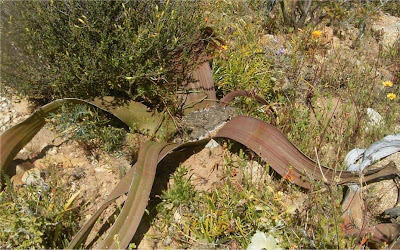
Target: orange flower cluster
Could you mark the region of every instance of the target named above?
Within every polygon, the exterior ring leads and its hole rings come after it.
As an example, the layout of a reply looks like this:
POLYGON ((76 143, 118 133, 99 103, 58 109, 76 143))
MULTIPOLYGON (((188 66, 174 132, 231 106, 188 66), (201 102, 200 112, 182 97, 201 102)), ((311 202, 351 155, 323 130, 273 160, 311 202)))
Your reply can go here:
POLYGON ((321 36, 322 35, 322 31, 318 30, 314 30, 316 31, 313 31, 311 35, 312 37, 313 38, 317 38, 321 36))

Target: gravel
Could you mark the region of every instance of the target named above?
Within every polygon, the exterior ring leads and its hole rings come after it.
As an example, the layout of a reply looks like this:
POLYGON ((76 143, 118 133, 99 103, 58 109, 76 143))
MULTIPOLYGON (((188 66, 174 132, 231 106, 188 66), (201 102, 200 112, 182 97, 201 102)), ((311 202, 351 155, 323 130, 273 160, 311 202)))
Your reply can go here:
POLYGON ((19 101, 15 100, 2 96, 0 96, 0 134, 2 133, 11 127, 21 122, 30 116, 24 112, 17 111, 16 107, 15 109, 15 104, 19 101))

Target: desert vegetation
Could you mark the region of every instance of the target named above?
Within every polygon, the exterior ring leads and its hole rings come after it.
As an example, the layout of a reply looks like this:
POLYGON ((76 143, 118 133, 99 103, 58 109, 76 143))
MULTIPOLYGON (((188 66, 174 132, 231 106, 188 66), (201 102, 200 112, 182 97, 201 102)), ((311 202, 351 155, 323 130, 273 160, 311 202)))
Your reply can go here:
POLYGON ((33 114, 17 125, 8 127, 1 135, 1 145, 0 248, 106 248, 248 248, 356 248, 397 247, 399 233, 397 217, 387 219, 377 207, 384 203, 378 188, 362 189, 367 184, 381 178, 393 179, 399 172, 393 165, 359 173, 346 171, 345 156, 353 148, 365 148, 386 136, 400 133, 400 34, 397 29, 400 13, 396 1, 285 1, 256 0, 242 1, 217 0, 213 1, 1 1, 1 98, 27 100, 33 114), (56 164, 50 159, 50 141, 38 152, 18 153, 29 149, 26 145, 43 128, 54 132, 63 142, 58 145, 60 151, 64 144, 76 145, 67 153, 75 156, 82 152, 88 163, 86 167, 72 159, 56 164), (99 188, 92 197, 86 192, 90 166, 103 174, 112 173, 112 187, 99 188), (358 185, 361 191, 359 204, 361 214, 344 215, 348 185, 358 185), (380 238, 369 228, 380 224, 384 235, 388 227, 395 228, 387 239, 380 238), (220 124, 206 130, 205 137, 195 124, 220 124), (98 169, 102 158, 109 159, 109 169, 98 169), (363 222, 349 223, 348 218, 363 222), (261 237, 257 246, 255 236, 261 237))

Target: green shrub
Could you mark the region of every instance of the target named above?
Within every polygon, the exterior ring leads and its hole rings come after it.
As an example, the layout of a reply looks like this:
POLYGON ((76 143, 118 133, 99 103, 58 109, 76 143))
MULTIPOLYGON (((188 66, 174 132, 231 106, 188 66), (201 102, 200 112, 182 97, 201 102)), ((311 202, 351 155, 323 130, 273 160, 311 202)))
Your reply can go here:
POLYGON ((272 87, 275 85, 271 80, 271 59, 264 53, 264 49, 259 41, 265 31, 262 25, 267 5, 265 1, 218 1, 215 9, 211 10, 209 14, 211 20, 217 20, 213 26, 227 43, 217 55, 215 55, 212 66, 214 79, 217 88, 221 96, 231 91, 239 89, 254 90, 265 98, 270 99, 274 96, 272 87))
POLYGON ((52 99, 66 97, 88 98, 107 95, 120 96, 143 101, 154 105, 158 103, 171 101, 176 90, 176 84, 184 77, 183 73, 177 71, 188 65, 192 41, 199 37, 202 21, 198 2, 172 1, 146 1, 3 1, 1 13, 2 73, 2 83, 15 89, 39 102, 47 102, 52 99))
MULTIPOLYGON (((19 248, 23 249, 34 248, 63 248, 77 231, 80 218, 80 208, 73 199, 71 204, 67 205, 70 194, 54 175, 45 183, 34 186, 26 186, 14 189, 9 181, 4 189, 0 194, 0 223, 2 227, 0 231, 0 248, 19 248)), ((53 172, 50 169, 49 173, 53 172)))

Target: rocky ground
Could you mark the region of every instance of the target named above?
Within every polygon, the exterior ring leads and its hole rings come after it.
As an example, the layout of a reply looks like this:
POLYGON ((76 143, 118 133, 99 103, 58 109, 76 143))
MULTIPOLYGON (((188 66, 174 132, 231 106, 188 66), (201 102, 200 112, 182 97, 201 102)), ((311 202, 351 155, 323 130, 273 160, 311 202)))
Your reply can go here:
POLYGON ((29 110, 29 104, 25 99, 6 97, 1 95, 0 100, 0 133, 2 133, 7 129, 17 124, 25 119, 30 115, 29 110))

